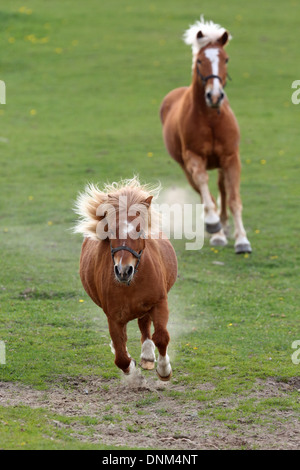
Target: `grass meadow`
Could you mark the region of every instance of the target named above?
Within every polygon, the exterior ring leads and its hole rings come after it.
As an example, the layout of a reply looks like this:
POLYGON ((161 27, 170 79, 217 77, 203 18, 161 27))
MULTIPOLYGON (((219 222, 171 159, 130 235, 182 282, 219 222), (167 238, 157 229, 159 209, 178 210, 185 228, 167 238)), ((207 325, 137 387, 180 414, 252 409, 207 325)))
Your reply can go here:
MULTIPOLYGON (((189 202, 198 202, 179 167, 168 155, 163 144, 159 114, 160 102, 171 89, 191 83, 191 50, 181 40, 184 30, 204 13, 205 17, 229 29, 233 38, 227 49, 230 57, 229 72, 232 78, 225 89, 241 127, 242 193, 244 222, 253 251, 252 255, 235 255, 232 238, 226 248, 212 249, 207 239, 201 251, 185 251, 185 240, 174 240, 179 265, 178 279, 169 296, 171 341, 169 351, 173 369, 173 381, 158 395, 168 411, 168 402, 179 406, 197 403, 194 432, 202 433, 201 423, 206 422, 211 436, 217 437, 219 425, 230 436, 242 435, 244 422, 260 428, 262 435, 272 435, 274 443, 255 441, 250 428, 251 443, 224 441, 223 448, 272 447, 290 448, 288 437, 277 440, 276 431, 290 420, 299 429, 299 360, 292 361, 292 342, 300 341, 299 302, 300 229, 299 196, 300 105, 291 103, 292 82, 300 78, 299 33, 300 1, 271 0, 246 2, 209 0, 185 2, 181 0, 71 1, 11 0, 0 7, 0 79, 6 83, 6 105, 0 105, 0 338, 6 346, 6 364, 0 365, 0 382, 45 393, 57 386, 67 389, 69 380, 98 377, 106 387, 118 388, 120 374, 113 362, 105 316, 84 293, 78 273, 81 238, 70 233, 75 217, 72 208, 77 195, 87 182, 101 183, 139 175, 142 181, 155 183, 159 180, 165 190, 184 191, 189 202), (286 384, 286 393, 260 395, 254 399, 249 393, 272 378, 274 384, 286 384)), ((127 429, 131 439, 124 442, 124 448, 164 448, 166 440, 151 444, 151 434, 161 435, 160 429, 128 422, 129 410, 140 410, 151 419, 158 392, 141 392, 120 404, 118 413, 107 410, 90 418, 88 411, 79 418, 3 398, 0 384, 0 449, 96 449, 115 448, 104 439, 92 439, 95 427, 108 422, 119 429, 127 429), (148 433, 149 440, 141 444, 137 437, 148 433), (74 432, 75 421, 81 423, 81 431, 74 432)), ((140 345, 137 323, 132 321, 128 329, 128 349, 133 357, 139 359, 140 345)), ((212 192, 216 194, 216 173, 209 176, 212 192)))

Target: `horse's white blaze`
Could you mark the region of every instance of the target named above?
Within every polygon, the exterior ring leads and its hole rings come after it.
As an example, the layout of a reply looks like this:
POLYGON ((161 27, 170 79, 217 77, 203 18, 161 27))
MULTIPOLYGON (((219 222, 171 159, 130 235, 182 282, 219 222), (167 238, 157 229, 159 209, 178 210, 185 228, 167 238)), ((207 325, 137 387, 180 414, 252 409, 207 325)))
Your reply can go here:
MULTIPOLYGON (((219 49, 215 48, 209 48, 204 51, 204 52, 206 56, 210 61, 212 66, 212 75, 219 75, 219 49)), ((213 82, 213 86, 212 90, 213 94, 218 94, 220 89, 220 84, 218 79, 214 77, 213 82)))
POLYGON ((159 353, 158 357, 158 361, 157 370, 160 376, 163 377, 167 377, 171 374, 172 368, 171 370, 170 360, 168 354, 164 355, 166 356, 161 356, 159 353))
POLYGON ((148 339, 144 341, 142 345, 141 358, 142 359, 153 362, 155 361, 155 346, 152 340, 150 339, 148 339))

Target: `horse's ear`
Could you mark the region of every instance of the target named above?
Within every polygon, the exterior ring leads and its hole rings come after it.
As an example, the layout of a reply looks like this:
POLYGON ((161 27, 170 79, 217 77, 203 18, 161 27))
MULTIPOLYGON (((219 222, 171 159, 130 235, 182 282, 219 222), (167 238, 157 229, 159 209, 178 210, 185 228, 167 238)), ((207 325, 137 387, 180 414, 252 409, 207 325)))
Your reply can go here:
POLYGON ((225 46, 229 39, 229 33, 226 31, 225 31, 222 36, 218 39, 218 42, 223 46, 225 46))
POLYGON ((199 32, 198 30, 197 37, 196 35, 197 39, 201 39, 203 36, 204 38, 204 36, 201 30, 199 32))
POLYGON ((150 207, 151 201, 152 203, 153 196, 150 196, 144 200, 143 203, 145 205, 148 207, 150 207))

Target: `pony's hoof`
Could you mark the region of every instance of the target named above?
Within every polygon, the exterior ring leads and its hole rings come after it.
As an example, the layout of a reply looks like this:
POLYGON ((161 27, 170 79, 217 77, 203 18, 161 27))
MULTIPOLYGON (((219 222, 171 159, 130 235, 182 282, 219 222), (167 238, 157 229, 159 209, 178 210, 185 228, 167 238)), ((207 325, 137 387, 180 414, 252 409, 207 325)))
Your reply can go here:
POLYGON ((164 377, 160 375, 157 369, 156 368, 156 372, 158 376, 161 381, 169 381, 171 379, 172 375, 172 369, 169 375, 164 377))
POLYGON ((235 245, 235 253, 238 254, 252 253, 252 249, 250 243, 245 243, 241 244, 235 245))
POLYGON ((143 359, 141 359, 140 364, 139 364, 142 369, 147 370, 153 370, 155 366, 155 365, 154 361, 147 360, 143 359))
POLYGON ((219 232, 222 228, 222 226, 220 222, 218 222, 213 224, 207 223, 205 224, 206 230, 207 232, 211 234, 219 232))
POLYGON ((228 242, 227 241, 226 236, 221 234, 215 234, 217 235, 213 235, 210 240, 210 245, 213 246, 226 246, 228 242))
POLYGON ((123 370, 124 374, 126 375, 130 375, 135 370, 136 366, 136 361, 133 359, 132 358, 129 366, 126 370, 123 370))

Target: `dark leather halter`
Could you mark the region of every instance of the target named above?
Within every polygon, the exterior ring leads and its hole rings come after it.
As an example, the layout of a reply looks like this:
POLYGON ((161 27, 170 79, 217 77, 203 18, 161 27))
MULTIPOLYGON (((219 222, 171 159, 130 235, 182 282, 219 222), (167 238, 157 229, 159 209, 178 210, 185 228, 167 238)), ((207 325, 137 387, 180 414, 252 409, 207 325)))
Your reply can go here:
MULTIPOLYGON (((200 78, 202 81, 203 85, 206 85, 206 83, 209 79, 214 78, 218 79, 221 83, 222 85, 224 88, 226 84, 223 86, 223 83, 221 77, 217 75, 213 74, 207 76, 203 76, 199 70, 198 66, 199 62, 197 60, 197 65, 196 67, 197 73, 200 78)), ((231 79, 231 78, 227 72, 227 76, 230 81, 231 79)))
POLYGON ((113 248, 111 244, 111 253, 113 261, 113 263, 115 263, 114 258, 114 254, 119 251, 123 251, 122 250, 128 251, 136 257, 137 259, 138 260, 134 269, 134 274, 137 272, 141 257, 143 250, 140 251, 140 253, 138 253, 129 247, 125 246, 121 246, 114 248, 113 248))

